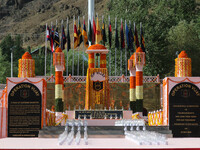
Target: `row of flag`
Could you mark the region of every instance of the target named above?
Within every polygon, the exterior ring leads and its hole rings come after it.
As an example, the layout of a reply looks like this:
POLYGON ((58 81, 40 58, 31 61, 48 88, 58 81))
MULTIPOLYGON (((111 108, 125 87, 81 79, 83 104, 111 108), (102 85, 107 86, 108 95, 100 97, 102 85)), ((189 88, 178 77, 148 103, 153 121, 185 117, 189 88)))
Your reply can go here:
MULTIPOLYGON (((88 34, 86 29, 85 18, 83 21, 83 28, 81 28, 81 24, 79 18, 78 19, 78 26, 76 26, 76 22, 74 18, 74 22, 74 49, 80 46, 83 42, 85 47, 88 48, 90 41, 92 45, 93 44, 102 42, 105 46, 106 41, 107 43, 107 38, 105 28, 104 18, 102 16, 102 26, 100 27, 98 18, 97 16, 96 23, 93 17, 92 24, 90 20, 89 19, 89 23, 88 34)), ((66 43, 68 52, 71 48, 71 41, 70 39, 69 24, 67 20, 67 35, 65 35, 65 31, 63 23, 62 22, 61 31, 61 39, 60 39, 57 25, 56 27, 55 34, 54 32, 54 28, 52 24, 51 29, 47 26, 46 37, 47 35, 47 40, 50 41, 50 45, 52 52, 54 52, 56 48, 60 46, 63 51, 65 48, 66 43)), ((134 24, 134 29, 132 32, 131 23, 129 20, 129 26, 125 20, 125 34, 127 47, 130 51, 134 51, 134 44, 136 50, 140 45, 143 50, 145 53, 145 45, 142 27, 142 25, 140 22, 140 41, 139 43, 138 35, 135 23, 134 24)), ((115 48, 121 48, 121 50, 125 48, 125 40, 124 35, 123 22, 121 18, 120 39, 119 41, 119 39, 116 18, 115 20, 115 48)), ((109 17, 108 32, 108 43, 110 48, 111 48, 112 42, 112 30, 110 18, 109 17)))

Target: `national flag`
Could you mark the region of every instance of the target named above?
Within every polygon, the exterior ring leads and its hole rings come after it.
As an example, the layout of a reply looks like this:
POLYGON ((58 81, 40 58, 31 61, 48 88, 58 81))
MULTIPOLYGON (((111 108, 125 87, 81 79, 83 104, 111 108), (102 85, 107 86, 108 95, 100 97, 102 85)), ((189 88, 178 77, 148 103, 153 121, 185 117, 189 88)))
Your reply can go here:
POLYGON ((120 32, 121 44, 121 49, 125 48, 125 42, 124 38, 123 25, 122 20, 121 22, 121 28, 120 32))
POLYGON ((126 20, 125 22, 125 30, 126 38, 127 46, 129 49, 129 31, 128 26, 126 20))
POLYGON ((109 42, 109 46, 111 49, 111 43, 112 45, 111 41, 112 43, 112 33, 111 22, 109 18, 109 20, 108 33, 109 42))
POLYGON ((92 39, 93 37, 92 42, 93 43, 95 43, 96 31, 96 26, 94 18, 93 19, 93 33, 92 31, 93 34, 92 39))
POLYGON ((131 27, 131 23, 129 23, 129 34, 128 32, 129 36, 129 47, 128 47, 131 52, 133 52, 133 46, 134 38, 133 33, 131 27))
POLYGON ((54 31, 53 26, 52 24, 51 34, 50 32, 50 38, 51 50, 52 52, 56 51, 54 49, 54 31))
POLYGON ((55 44, 55 49, 56 49, 60 46, 59 35, 58 31, 58 27, 56 27, 55 36, 54 41, 56 45, 55 44))
POLYGON ((102 38, 104 46, 105 46, 105 42, 107 42, 106 36, 105 27, 104 19, 103 18, 102 25, 102 38))
POLYGON ((68 23, 67 26, 67 38, 66 36, 67 40, 67 50, 68 52, 71 48, 71 43, 69 29, 69 23, 67 22, 68 23))
POLYGON ((143 34, 142 25, 141 23, 140 25, 140 37, 141 47, 143 51, 144 53, 145 51, 145 43, 143 34))
POLYGON ((84 44, 87 49, 89 45, 88 40, 86 27, 85 23, 85 19, 84 21, 82 34, 84 38, 84 44))
POLYGON ((134 41, 136 49, 139 47, 139 43, 137 31, 135 23, 134 24, 134 41))
POLYGON ((61 49, 64 50, 65 49, 66 39, 64 28, 63 24, 62 27, 62 32, 61 45, 61 49))
POLYGON ((119 39, 118 35, 117 22, 115 22, 115 28, 116 26, 115 31, 115 48, 119 48, 119 39))
POLYGON ((92 44, 92 32, 91 21, 89 19, 89 28, 88 35, 88 39, 92 44))
POLYGON ((97 20, 96 33, 96 44, 98 44, 102 39, 101 29, 99 25, 98 17, 97 15, 97 20))
POLYGON ((79 45, 79 40, 78 33, 75 20, 74 21, 74 49, 78 47, 79 45))
POLYGON ((78 46, 80 46, 83 41, 81 28, 81 24, 79 18, 78 21, 79 19, 78 30, 78 37, 79 41, 78 39, 79 43, 78 46))
POLYGON ((49 40, 50 42, 50 30, 48 26, 47 27, 46 33, 47 41, 49 40))

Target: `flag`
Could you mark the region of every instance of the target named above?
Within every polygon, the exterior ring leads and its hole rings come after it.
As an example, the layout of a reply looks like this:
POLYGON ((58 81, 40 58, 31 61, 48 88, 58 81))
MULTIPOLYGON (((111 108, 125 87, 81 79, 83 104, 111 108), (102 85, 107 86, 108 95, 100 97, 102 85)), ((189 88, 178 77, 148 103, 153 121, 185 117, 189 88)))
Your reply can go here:
POLYGON ((51 34, 50 32, 50 38, 51 50, 52 52, 56 51, 54 49, 54 31, 53 26, 52 24, 51 34))
POLYGON ((69 29, 69 23, 67 22, 68 23, 67 26, 67 38, 66 36, 67 40, 67 50, 68 52, 71 48, 71 43, 69 29))
POLYGON ((96 33, 96 44, 98 44, 102 39, 101 29, 99 25, 98 17, 97 15, 97 20, 96 33))
POLYGON ((119 39, 118 35, 117 22, 115 22, 115 28, 116 26, 115 31, 115 48, 119 48, 119 39))
POLYGON ((49 40, 50 42, 50 30, 48 26, 47 27, 46 33, 47 41, 49 40))
POLYGON ((126 20, 125 22, 125 30, 126 38, 127 46, 129 49, 129 31, 128 26, 126 20))
POLYGON ((81 24, 79 18, 78 21, 79 19, 78 30, 78 39, 79 43, 78 46, 80 46, 83 41, 81 28, 81 24))
POLYGON ((131 22, 129 25, 129 34, 128 32, 129 40, 129 47, 128 47, 131 52, 133 52, 133 46, 134 38, 133 33, 131 27, 131 22))
POLYGON ((142 25, 141 23, 140 25, 140 37, 141 47, 143 51, 144 53, 145 51, 145 43, 143 34, 142 25))
POLYGON ((79 40, 78 33, 75 21, 74 19, 74 49, 78 47, 79 45, 79 40))
POLYGON ((125 48, 124 34, 123 29, 123 24, 121 20, 121 28, 120 32, 121 44, 121 49, 125 48))
POLYGON ((134 41, 136 48, 136 50, 139 46, 139 42, 138 38, 137 31, 135 23, 134 24, 134 41))
POLYGON ((62 32, 61 45, 61 49, 64 50, 65 49, 66 39, 64 28, 63 24, 62 27, 62 32))
POLYGON ((55 36, 54 41, 56 45, 55 44, 55 49, 57 49, 59 47, 60 43, 59 38, 58 27, 56 27, 55 36))
POLYGON ((92 31, 93 34, 92 39, 93 37, 92 42, 93 43, 95 43, 96 30, 96 26, 94 18, 93 19, 93 33, 92 31))
POLYGON ((107 42, 106 36, 105 27, 104 18, 102 22, 103 23, 102 26, 102 38, 104 46, 105 46, 105 42, 107 42))
POLYGON ((84 44, 87 49, 89 45, 88 40, 86 27, 85 23, 85 19, 84 21, 82 34, 84 38, 84 44))
POLYGON ((91 21, 89 19, 89 28, 88 35, 88 39, 92 44, 92 32, 91 21))
POLYGON ((112 42, 111 44, 112 38, 112 33, 111 22, 109 18, 109 20, 108 33, 109 42, 109 46, 111 49, 111 46, 112 42))

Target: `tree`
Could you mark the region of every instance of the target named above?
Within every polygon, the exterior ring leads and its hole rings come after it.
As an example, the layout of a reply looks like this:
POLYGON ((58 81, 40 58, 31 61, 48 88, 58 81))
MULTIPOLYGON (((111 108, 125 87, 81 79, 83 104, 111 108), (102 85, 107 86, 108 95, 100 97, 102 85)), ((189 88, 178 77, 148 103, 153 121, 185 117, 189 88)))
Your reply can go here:
POLYGON ((170 29, 168 34, 169 48, 168 48, 171 54, 172 55, 174 56, 173 58, 175 59, 175 55, 176 51, 180 51, 185 50, 188 55, 192 60, 192 75, 195 76, 200 76, 199 68, 200 60, 199 58, 200 54, 200 47, 199 42, 200 44, 200 38, 198 34, 199 33, 196 26, 194 22, 187 23, 187 21, 183 20, 184 21, 180 21, 177 26, 174 26, 170 29))
POLYGON ((5 85, 6 81, 6 77, 10 77, 10 63, 9 62, 5 60, 5 56, 3 54, 2 56, 2 51, 0 47, 0 63, 1 61, 0 66, 0 76, 1 74, 0 79, 0 83, 4 83, 5 85))

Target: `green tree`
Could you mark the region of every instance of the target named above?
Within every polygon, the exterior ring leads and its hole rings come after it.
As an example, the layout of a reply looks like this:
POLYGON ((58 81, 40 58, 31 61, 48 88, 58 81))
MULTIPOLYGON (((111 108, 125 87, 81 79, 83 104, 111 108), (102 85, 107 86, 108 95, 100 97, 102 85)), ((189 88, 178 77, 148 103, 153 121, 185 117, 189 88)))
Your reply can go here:
POLYGON ((187 21, 183 20, 185 21, 180 21, 177 26, 174 26, 170 29, 168 34, 169 48, 168 48, 170 53, 174 56, 174 60, 176 56, 175 55, 176 51, 180 51, 185 50, 188 55, 192 60, 192 75, 195 76, 200 76, 199 68, 200 60, 199 58, 200 54, 200 47, 199 42, 200 44, 200 38, 198 34, 198 31, 196 27, 194 22, 187 23, 187 21))
POLYGON ((1 61, 0 66, 0 81, 1 85, 3 82, 5 85, 6 81, 6 77, 10 77, 10 62, 9 62, 5 60, 5 56, 3 54, 2 56, 2 51, 0 47, 0 63, 1 61))

